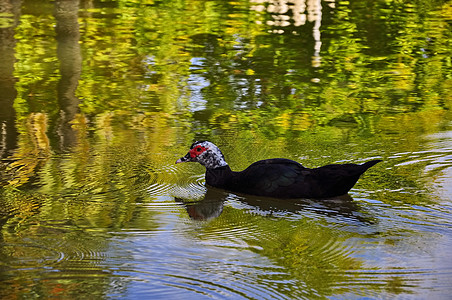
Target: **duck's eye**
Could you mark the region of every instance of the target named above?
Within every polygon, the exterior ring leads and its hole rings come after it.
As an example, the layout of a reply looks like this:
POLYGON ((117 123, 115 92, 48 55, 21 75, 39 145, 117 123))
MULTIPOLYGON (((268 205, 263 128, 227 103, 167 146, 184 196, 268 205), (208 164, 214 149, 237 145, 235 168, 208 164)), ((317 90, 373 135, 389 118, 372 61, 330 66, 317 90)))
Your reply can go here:
POLYGON ((197 152, 201 152, 202 150, 203 149, 199 147, 197 148, 196 149, 197 152))

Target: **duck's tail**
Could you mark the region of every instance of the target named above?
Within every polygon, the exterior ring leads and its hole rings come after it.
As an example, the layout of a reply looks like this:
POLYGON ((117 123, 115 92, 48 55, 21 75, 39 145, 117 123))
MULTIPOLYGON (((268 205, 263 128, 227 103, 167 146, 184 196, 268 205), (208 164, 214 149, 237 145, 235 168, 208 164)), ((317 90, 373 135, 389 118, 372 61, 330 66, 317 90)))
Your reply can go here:
POLYGON ((361 165, 363 168, 362 167, 364 173, 364 171, 365 171, 376 164, 382 161, 383 160, 371 160, 373 161, 369 161, 361 165))

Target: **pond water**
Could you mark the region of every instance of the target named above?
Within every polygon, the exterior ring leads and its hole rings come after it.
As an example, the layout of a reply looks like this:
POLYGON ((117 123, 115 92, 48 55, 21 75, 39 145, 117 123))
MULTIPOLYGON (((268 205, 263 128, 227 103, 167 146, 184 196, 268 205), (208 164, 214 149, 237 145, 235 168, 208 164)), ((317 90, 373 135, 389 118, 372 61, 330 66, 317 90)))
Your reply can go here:
POLYGON ((452 121, 451 1, 437 0, 400 1, 270 0, 227 1, 79 0, 0 0, 0 296, 4 299, 55 298, 206 299, 450 299, 452 283, 452 121), (240 195, 204 185, 204 168, 197 164, 174 164, 177 159, 186 154, 193 140, 207 139, 220 146, 232 170, 241 170, 259 159, 283 157, 298 161, 307 167, 346 162, 361 163, 376 158, 384 160, 364 174, 346 198, 314 200, 308 199, 284 200, 240 195))

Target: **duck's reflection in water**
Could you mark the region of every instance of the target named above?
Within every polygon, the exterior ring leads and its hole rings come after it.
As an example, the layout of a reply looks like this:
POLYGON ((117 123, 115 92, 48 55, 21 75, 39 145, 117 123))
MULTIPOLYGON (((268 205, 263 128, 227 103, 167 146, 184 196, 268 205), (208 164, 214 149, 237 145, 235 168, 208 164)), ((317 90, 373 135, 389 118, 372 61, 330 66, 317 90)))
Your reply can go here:
POLYGON ((320 199, 280 199, 246 195, 234 194, 228 192, 224 190, 211 187, 207 187, 207 191, 202 199, 197 201, 187 199, 175 198, 176 202, 181 203, 185 208, 190 218, 194 220, 209 220, 221 216, 226 201, 239 201, 246 209, 257 211, 262 215, 271 216, 292 216, 297 215, 301 216, 309 213, 313 213, 329 217, 346 219, 355 222, 372 224, 376 221, 369 213, 364 211, 359 202, 354 201, 352 197, 348 194, 332 198, 320 199))
POLYGON ((223 210, 224 203, 227 199, 228 193, 223 190, 214 188, 207 187, 206 192, 204 196, 201 200, 194 201, 189 199, 175 198, 175 201, 182 204, 185 208, 190 218, 194 220, 208 220, 220 216, 223 210))

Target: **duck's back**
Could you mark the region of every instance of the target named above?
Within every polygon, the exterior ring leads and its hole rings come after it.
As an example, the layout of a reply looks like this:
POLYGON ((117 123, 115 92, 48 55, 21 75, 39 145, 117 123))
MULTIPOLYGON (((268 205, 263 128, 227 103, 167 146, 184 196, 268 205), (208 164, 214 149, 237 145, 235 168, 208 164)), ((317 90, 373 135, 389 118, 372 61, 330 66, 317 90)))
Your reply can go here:
POLYGON ((361 165, 353 164, 329 165, 313 169, 306 168, 297 162, 287 159, 276 158, 278 159, 269 159, 256 162, 251 165, 246 169, 240 172, 233 172, 232 178, 224 188, 238 192, 255 195, 282 198, 322 198, 338 196, 346 194, 353 186, 357 181, 362 173, 379 161, 371 161, 361 165))
POLYGON ((310 169, 304 168, 300 163, 287 159, 278 158, 274 159, 268 159, 259 161, 252 164, 247 168, 240 172, 234 172, 233 178, 228 189, 239 192, 248 194, 272 197, 285 198, 295 198, 299 193, 298 189, 304 178, 303 172, 310 169))

